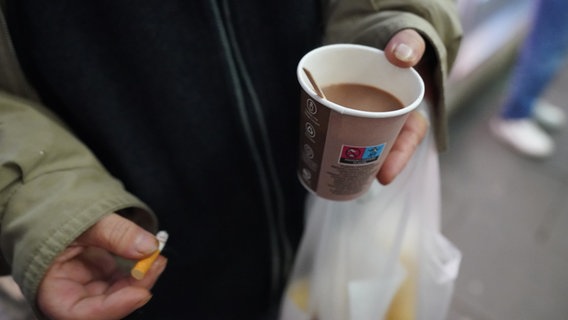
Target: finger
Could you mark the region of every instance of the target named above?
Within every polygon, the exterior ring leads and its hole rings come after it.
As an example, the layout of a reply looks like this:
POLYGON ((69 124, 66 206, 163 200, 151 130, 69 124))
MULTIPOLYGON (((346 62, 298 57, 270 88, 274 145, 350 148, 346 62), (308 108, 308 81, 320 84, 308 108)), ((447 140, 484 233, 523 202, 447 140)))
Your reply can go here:
POLYGON ((385 49, 385 54, 388 60, 393 64, 400 67, 411 67, 416 65, 422 57, 426 49, 426 45, 424 40, 418 32, 412 29, 404 29, 393 36, 389 41, 385 49))
POLYGON ((107 317, 120 319, 146 304, 152 297, 149 290, 153 287, 159 277, 165 269, 167 262, 166 257, 160 256, 154 263, 143 279, 139 281, 129 278, 125 281, 120 281, 106 290, 106 296, 95 296, 91 298, 85 299, 75 306, 77 314, 91 314, 94 312, 104 312, 104 316, 100 319, 107 319, 107 317), (132 290, 135 288, 139 288, 144 290, 132 290), (100 310, 98 305, 102 305, 100 310))
POLYGON ((53 318, 57 319, 90 319, 92 320, 121 319, 125 317, 148 302, 152 296, 149 290, 139 287, 126 287, 107 295, 98 295, 85 297, 77 302, 63 314, 53 318))
POLYGON ((39 287, 37 303, 39 307, 49 318, 56 319, 119 319, 145 304, 151 297, 150 290, 166 267, 167 259, 160 255, 143 280, 137 281, 128 276, 113 280, 93 280, 83 283, 67 278, 68 274, 61 274, 57 275, 50 272, 43 280, 39 287))
POLYGON ((76 242, 81 245, 94 246, 102 248, 127 259, 139 259, 149 255, 158 249, 158 242, 155 236, 129 220, 114 213, 103 218, 80 236, 76 242))
POLYGON ((135 286, 145 288, 149 290, 152 288, 159 278, 159 277, 164 271, 166 267, 167 263, 167 259, 163 256, 159 256, 141 280, 137 280, 132 277, 128 277, 125 281, 116 282, 108 291, 113 292, 121 289, 128 286, 135 286))
POLYGON ((418 146, 424 138, 427 132, 429 124, 427 120, 418 112, 415 111, 410 113, 408 118, 404 125, 377 176, 378 179, 381 184, 386 185, 390 184, 404 168, 416 150, 418 146))

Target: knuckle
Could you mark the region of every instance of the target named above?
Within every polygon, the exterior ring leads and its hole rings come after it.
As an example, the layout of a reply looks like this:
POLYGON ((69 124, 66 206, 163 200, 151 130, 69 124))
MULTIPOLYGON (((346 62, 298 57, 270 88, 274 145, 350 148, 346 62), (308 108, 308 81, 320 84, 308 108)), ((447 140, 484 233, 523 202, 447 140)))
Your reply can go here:
POLYGON ((117 218, 107 219, 106 223, 100 229, 100 237, 97 237, 105 242, 107 247, 120 249, 125 247, 128 243, 129 235, 132 228, 131 222, 118 216, 117 218))

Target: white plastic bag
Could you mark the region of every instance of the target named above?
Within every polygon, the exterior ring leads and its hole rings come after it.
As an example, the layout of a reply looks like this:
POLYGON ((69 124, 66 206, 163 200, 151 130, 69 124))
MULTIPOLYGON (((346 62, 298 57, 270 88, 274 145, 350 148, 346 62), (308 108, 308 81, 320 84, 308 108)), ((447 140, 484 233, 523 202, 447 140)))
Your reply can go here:
POLYGON ((387 187, 374 182, 368 193, 356 200, 344 202, 329 201, 310 194, 306 205, 307 222, 304 234, 281 306, 280 320, 376 320, 380 319, 411 320, 440 320, 446 317, 462 255, 440 232, 440 183, 438 157, 432 133, 429 133, 403 172, 387 187))

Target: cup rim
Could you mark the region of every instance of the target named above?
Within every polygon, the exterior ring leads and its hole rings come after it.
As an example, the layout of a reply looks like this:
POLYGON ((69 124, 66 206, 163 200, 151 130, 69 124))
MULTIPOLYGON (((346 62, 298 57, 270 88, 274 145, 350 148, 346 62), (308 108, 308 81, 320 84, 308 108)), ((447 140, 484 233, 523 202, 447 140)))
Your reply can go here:
POLYGON ((419 89, 419 94, 413 101, 413 102, 400 109, 389 111, 367 111, 355 109, 343 106, 326 99, 321 98, 305 80, 304 82, 304 74, 303 67, 309 56, 320 51, 330 50, 340 48, 347 48, 351 49, 356 48, 384 55, 384 51, 376 48, 364 45, 345 43, 334 44, 324 45, 314 49, 304 55, 299 62, 297 66, 297 75, 298 81, 304 91, 313 99, 339 113, 352 116, 367 118, 388 118, 403 115, 409 113, 420 105, 424 97, 425 91, 425 85, 419 73, 413 68, 400 68, 413 74, 417 78, 419 89))

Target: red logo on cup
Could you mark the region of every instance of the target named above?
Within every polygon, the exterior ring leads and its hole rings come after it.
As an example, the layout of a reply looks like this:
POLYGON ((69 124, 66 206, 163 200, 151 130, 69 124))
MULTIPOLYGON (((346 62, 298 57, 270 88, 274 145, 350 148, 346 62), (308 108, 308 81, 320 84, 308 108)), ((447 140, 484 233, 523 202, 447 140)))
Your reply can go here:
POLYGON ((361 159, 362 156, 365 150, 365 148, 354 147, 348 146, 343 146, 341 158, 344 159, 350 159, 352 160, 361 159))

